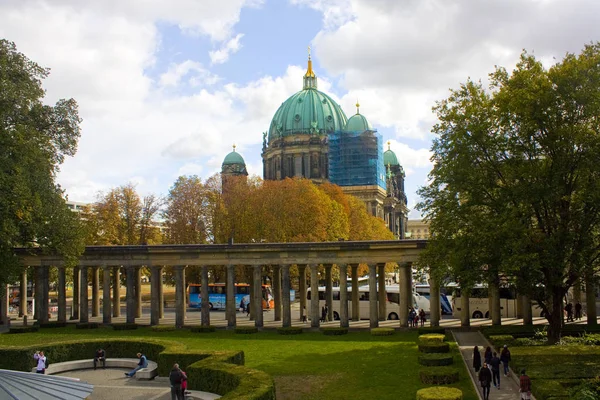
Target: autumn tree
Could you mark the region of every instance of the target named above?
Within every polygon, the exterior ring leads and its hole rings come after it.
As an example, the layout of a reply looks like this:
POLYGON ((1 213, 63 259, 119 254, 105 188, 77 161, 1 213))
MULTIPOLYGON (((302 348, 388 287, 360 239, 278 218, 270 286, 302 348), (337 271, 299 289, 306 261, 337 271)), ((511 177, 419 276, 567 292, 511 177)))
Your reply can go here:
POLYGON ((180 244, 197 244, 206 243, 208 235, 207 233, 208 201, 208 192, 204 185, 199 177, 195 176, 180 176, 171 188, 167 197, 165 211, 162 213, 167 231, 166 238, 169 243, 180 244))
POLYGON ((74 99, 60 100, 54 105, 46 105, 42 102, 45 92, 41 83, 49 74, 49 70, 40 66, 17 51, 15 43, 0 39, 0 189, 0 266, 0 284, 13 283, 21 267, 13 249, 19 246, 40 247, 46 252, 64 257, 68 264, 74 264, 83 250, 83 237, 78 218, 72 214, 66 205, 63 191, 55 181, 60 166, 66 158, 75 154, 80 133, 80 121, 77 104, 74 99))
POLYGON ((523 53, 514 71, 510 73, 503 68, 497 68, 490 76, 490 87, 487 91, 481 83, 468 81, 435 107, 439 122, 434 128, 433 162, 430 185, 420 190, 423 201, 419 206, 431 222, 432 244, 427 251, 430 257, 444 258, 444 252, 450 250, 451 261, 445 264, 467 279, 473 279, 473 274, 497 278, 501 275, 515 283, 519 291, 533 299, 542 307, 549 322, 549 340, 554 343, 560 336, 563 320, 563 298, 576 279, 598 268, 600 213, 600 193, 598 159, 600 152, 600 44, 586 45, 580 55, 567 54, 564 59, 547 70, 533 55, 523 53), (460 267, 461 258, 478 271, 468 273, 464 267, 460 267))

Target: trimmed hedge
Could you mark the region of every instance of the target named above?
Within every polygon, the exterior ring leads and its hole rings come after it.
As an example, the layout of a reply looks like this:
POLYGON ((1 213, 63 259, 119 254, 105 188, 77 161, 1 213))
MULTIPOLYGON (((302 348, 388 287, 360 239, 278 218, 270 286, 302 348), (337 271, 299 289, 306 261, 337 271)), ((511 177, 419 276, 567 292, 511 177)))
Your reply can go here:
POLYGON ((291 335, 302 334, 304 330, 300 327, 295 327, 291 326, 293 327, 281 327, 277 328, 277 330, 278 334, 285 335, 291 335))
POLYGON ((370 332, 372 336, 390 336, 394 334, 395 333, 395 329, 393 328, 372 328, 370 332))
POLYGON ((8 333, 12 334, 27 333, 37 332, 39 327, 31 325, 29 326, 20 326, 10 327, 8 333))
POLYGON ((432 367, 424 368, 420 369, 419 374, 421 382, 425 384, 432 384, 436 385, 447 384, 451 384, 459 381, 459 373, 458 369, 450 367, 442 366, 438 367, 432 367))
POLYGON ((462 392, 460 389, 448 387, 429 387, 417 391, 416 398, 418 400, 462 400, 463 398, 462 392))
POLYGON ((423 353, 448 353, 449 351, 449 344, 445 342, 444 343, 424 344, 420 343, 418 346, 419 351, 423 353))
POLYGON ((244 353, 240 351, 212 352, 206 353, 189 351, 177 342, 144 338, 144 340, 112 339, 60 342, 38 346, 0 348, 0 368, 26 371, 30 371, 33 365, 33 355, 36 350, 43 350, 51 364, 72 360, 91 358, 97 348, 105 349, 109 358, 132 358, 136 352, 143 352, 149 359, 157 362, 159 376, 168 376, 173 364, 177 362, 187 372, 189 389, 205 391, 222 395, 223 400, 239 399, 244 400, 275 400, 274 380, 264 372, 244 367, 244 353))
POLYGON ((215 326, 194 326, 192 327, 191 328, 191 332, 196 333, 209 333, 217 331, 215 326))
POLYGON ((233 331, 237 334, 253 334, 258 333, 258 328, 256 327, 251 327, 244 326, 240 327, 236 327, 233 331))
POLYGON ((136 330, 138 327, 138 325, 134 323, 115 323, 117 324, 112 324, 113 329, 116 330, 136 330))
POLYGON ((67 323, 65 322, 51 321, 50 322, 38 323, 35 324, 40 328, 63 328, 67 326, 67 323))
POLYGON ((427 366, 447 366, 453 364, 453 355, 449 354, 439 353, 426 353, 428 354, 423 354, 419 356, 418 360, 420 365, 427 366))
POLYGON ((433 344, 440 344, 444 342, 445 336, 446 335, 440 334, 435 334, 432 333, 428 334, 424 334, 419 336, 418 339, 420 344, 426 344, 424 345, 433 344))
POLYGON ((515 343, 515 338, 511 335, 491 335, 489 338, 490 342, 498 349, 503 347, 503 345, 513 346, 515 343))
POLYGON ((77 323, 76 325, 76 329, 97 329, 99 328, 99 324, 95 322, 89 322, 85 323, 77 323))
POLYGON ((175 326, 165 325, 155 325, 150 327, 153 332, 168 332, 175 331, 177 328, 175 326))
POLYGON ((331 335, 333 336, 344 335, 348 333, 348 328, 334 327, 325 327, 320 329, 322 331, 324 335, 331 335))
POLYGON ((437 334, 441 334, 445 335, 446 333, 446 329, 442 327, 421 327, 419 328, 418 329, 418 333, 419 335, 435 333, 437 334))

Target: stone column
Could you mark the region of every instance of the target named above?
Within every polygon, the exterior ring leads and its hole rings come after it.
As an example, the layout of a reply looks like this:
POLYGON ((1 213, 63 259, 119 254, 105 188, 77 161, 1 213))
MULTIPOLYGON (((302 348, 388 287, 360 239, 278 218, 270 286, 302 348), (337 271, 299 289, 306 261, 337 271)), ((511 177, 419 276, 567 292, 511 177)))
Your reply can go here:
POLYGON ((208 280, 208 266, 202 266, 201 279, 201 326, 210 326, 210 308, 209 303, 208 280))
POLYGON ((409 309, 412 305, 412 290, 410 281, 411 275, 411 268, 408 263, 399 264, 399 311, 400 327, 409 327, 408 320, 409 309), (408 293, 411 296, 407 296, 407 291, 408 293))
POLYGON ((8 285, 2 284, 0 287, 0 321, 5 327, 10 325, 9 306, 9 294, 8 285))
POLYGON ((89 322, 89 315, 88 292, 88 266, 80 266, 81 273, 80 282, 80 304, 79 302, 80 310, 79 312, 80 316, 80 322, 85 323, 89 322))
POLYGON ((274 308, 274 321, 281 321, 282 303, 281 273, 281 268, 278 264, 277 266, 273 266, 273 284, 274 308))
POLYGON ((489 295, 490 302, 489 306, 491 321, 492 319, 492 324, 497 326, 501 325, 501 307, 499 289, 499 283, 493 280, 489 284, 489 295))
POLYGON ((386 286, 385 277, 385 263, 377 264, 377 270, 378 292, 378 317, 379 321, 385 321, 387 318, 387 311, 386 307, 387 299, 385 287, 386 286))
POLYGON ((235 294, 235 269, 234 265, 227 265, 226 270, 227 268, 226 280, 227 278, 226 291, 226 306, 227 328, 236 328, 236 310, 238 306, 236 303, 235 294))
POLYGON ((318 264, 310 264, 311 284, 311 304, 310 309, 311 323, 311 327, 316 328, 320 327, 320 317, 319 294, 318 285, 319 281, 318 276, 318 264))
POLYGON ((306 310, 307 301, 306 296, 307 296, 306 277, 306 265, 298 265, 299 275, 299 287, 300 309, 300 321, 304 311, 308 319, 308 310, 306 310))
POLYGON ((141 266, 136 266, 135 269, 135 317, 139 319, 142 315, 142 286, 141 277, 142 275, 141 266))
POLYGON ((332 276, 332 264, 324 264, 325 272, 325 294, 326 304, 328 311, 327 318, 328 322, 333 320, 333 299, 332 276))
POLYGON ((352 282, 352 291, 351 295, 352 299, 352 321, 359 321, 360 319, 359 297, 358 284, 358 264, 351 264, 352 282))
POLYGON ((164 318, 164 308, 165 304, 164 295, 164 284, 163 280, 164 272, 164 266, 160 266, 159 281, 158 285, 159 293, 159 317, 160 319, 164 318))
POLYGON ((348 308, 347 278, 347 268, 346 264, 338 264, 340 279, 340 327, 345 328, 349 327, 348 308))
POLYGON ((256 291, 255 290, 255 284, 253 270, 253 266, 247 266, 248 270, 250 274, 250 281, 249 286, 250 284, 249 297, 250 301, 249 308, 250 313, 249 316, 249 320, 254 322, 255 318, 255 309, 254 305, 256 300, 255 295, 256 291))
POLYGON ((126 271, 126 323, 135 323, 136 314, 135 293, 135 274, 136 276, 135 266, 129 265, 125 267, 126 271))
POLYGON ((66 271, 64 266, 60 266, 57 268, 58 276, 58 310, 57 321, 61 323, 66 322, 67 318, 66 317, 66 271))
POLYGON ((462 289, 461 292, 461 305, 460 303, 461 309, 460 308, 461 316, 461 326, 466 327, 470 326, 470 300, 469 302, 470 290, 468 289, 462 289))
POLYGON ((375 328, 379 326, 378 321, 378 302, 377 293, 376 264, 368 264, 369 270, 369 300, 370 322, 370 328, 375 328))
MULTIPOLYGON (((80 294, 79 296, 80 290, 80 268, 77 266, 73 268, 73 284, 72 297, 71 320, 75 320, 79 319, 79 302, 80 294)), ((37 298, 36 303, 37 305, 37 298)))
POLYGON ((176 291, 175 295, 176 299, 176 310, 175 322, 176 328, 183 328, 185 323, 186 311, 186 294, 185 290, 186 286, 185 281, 185 265, 180 265, 178 266, 174 266, 175 273, 176 287, 176 291))
POLYGON ((120 317, 120 266, 118 266, 113 268, 113 295, 112 302, 113 300, 112 309, 112 317, 120 317))
POLYGON ((523 325, 529 325, 529 326, 533 325, 532 316, 532 305, 531 301, 528 296, 522 295, 521 296, 522 309, 523 317, 523 325))
POLYGON ((160 321, 160 288, 162 267, 158 266, 151 266, 151 310, 150 325, 159 325, 160 321))
POLYGON ((27 288, 27 267, 24 267, 21 273, 20 283, 19 304, 19 317, 22 317, 28 314, 27 307, 28 303, 27 288))
POLYGON ((263 328, 263 322, 262 289, 262 280, 261 282, 262 274, 262 266, 258 265, 254 265, 253 268, 254 297, 252 307, 254 308, 255 318, 255 327, 259 328, 263 328))
POLYGON ((42 270, 43 275, 42 288, 41 287, 42 293, 42 306, 41 308, 42 314, 40 317, 41 322, 49 322, 49 285, 50 281, 49 280, 50 270, 51 266, 47 265, 42 270))
POLYGON ((42 284, 42 267, 37 265, 34 269, 34 293, 35 305, 33 310, 34 314, 33 318, 36 320, 39 320, 41 314, 40 312, 40 308, 42 304, 42 290, 41 292, 42 284))
POLYGON ((440 322, 441 311, 440 296, 440 285, 438 280, 434 278, 429 280, 430 286, 430 324, 433 328, 439 326, 440 322))
POLYGON ((597 325, 596 299, 596 289, 595 289, 593 272, 588 271, 585 278, 586 290, 586 301, 587 323, 588 326, 593 326, 597 325))
POLYGON ((105 265, 102 266, 103 280, 103 295, 102 310, 103 324, 109 324, 112 322, 111 307, 111 271, 112 267, 105 265))
POLYGON ((283 327, 288 327, 292 326, 291 319, 291 306, 290 291, 291 287, 290 280, 290 265, 282 265, 281 268, 281 284, 283 316, 283 327))
POLYGON ((100 301, 99 292, 99 268, 95 265, 92 269, 92 317, 97 317, 99 314, 100 301))

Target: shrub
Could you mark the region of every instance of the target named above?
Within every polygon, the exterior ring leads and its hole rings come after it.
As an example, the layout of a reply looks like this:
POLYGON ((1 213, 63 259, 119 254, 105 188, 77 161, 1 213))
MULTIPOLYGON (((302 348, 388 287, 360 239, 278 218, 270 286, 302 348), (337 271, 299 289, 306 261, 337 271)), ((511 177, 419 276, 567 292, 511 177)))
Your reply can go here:
POLYGON ((444 366, 434 367, 422 368, 419 372, 420 379, 422 383, 427 384, 441 385, 442 384, 451 384, 457 382, 459 379, 459 374, 458 369, 444 366))
POLYGON ((420 343, 418 346, 420 352, 425 353, 448 353, 449 351, 449 344, 445 342, 443 343, 428 344, 424 344, 420 343))
POLYGON ((163 325, 154 325, 156 326, 151 326, 151 330, 154 332, 166 332, 175 331, 176 329, 176 327, 175 326, 163 325))
POLYGON ((37 326, 16 326, 14 327, 10 327, 8 333, 12 334, 27 333, 35 332, 39 331, 37 326))
POLYGON ((421 327, 419 328, 418 329, 418 333, 419 335, 435 333, 445 335, 446 333, 446 329, 442 327, 421 327))
POLYGON ((524 337, 522 338, 518 338, 514 340, 513 345, 513 346, 517 347, 522 346, 541 346, 546 345, 547 341, 547 338, 542 339, 528 338, 524 337))
POLYGON ((253 334, 258 333, 258 328, 256 327, 248 327, 245 326, 241 327, 236 327, 233 331, 237 334, 253 334))
POLYGON ((95 322, 86 322, 82 323, 77 323, 76 325, 76 329, 97 329, 99 326, 99 324, 95 322))
POLYGON ((462 392, 460 389, 448 387, 429 387, 417 391, 416 398, 418 400, 463 400, 462 392))
POLYGON ((372 336, 390 336, 394 334, 395 333, 395 329, 393 328, 372 328, 371 331, 370 330, 372 336))
POLYGON ((40 328, 63 328, 67 326, 67 322, 49 321, 51 322, 37 323, 37 326, 40 328))
POLYGON ((453 364, 453 357, 451 354, 437 353, 427 353, 419 356, 418 360, 420 365, 427 366, 447 366, 453 364))
POLYGON ((512 346, 514 342, 515 338, 511 335, 491 335, 489 338, 490 342, 497 348, 501 348, 504 345, 512 346))
POLYGON ((134 323, 119 323, 115 324, 112 324, 113 329, 116 330, 134 330, 138 328, 138 325, 134 323))
POLYGON ((444 342, 445 336, 446 335, 440 334, 435 334, 431 333, 429 334, 425 334, 421 335, 418 337, 419 341, 419 343, 424 344, 440 344, 444 342))
POLYGON ((302 334, 304 330, 300 327, 279 327, 281 328, 277 328, 277 332, 282 335, 289 335, 302 334))
POLYGON ((322 331, 324 335, 330 335, 335 336, 340 335, 344 335, 348 333, 348 328, 334 327, 325 327, 320 329, 322 331))
POLYGON ((196 333, 208 333, 215 332, 216 329, 215 326, 195 326, 191 327, 191 332, 196 333))
POLYGON ((600 393, 600 377, 585 381, 574 387, 569 390, 569 393, 572 399, 589 400, 597 400, 600 393))

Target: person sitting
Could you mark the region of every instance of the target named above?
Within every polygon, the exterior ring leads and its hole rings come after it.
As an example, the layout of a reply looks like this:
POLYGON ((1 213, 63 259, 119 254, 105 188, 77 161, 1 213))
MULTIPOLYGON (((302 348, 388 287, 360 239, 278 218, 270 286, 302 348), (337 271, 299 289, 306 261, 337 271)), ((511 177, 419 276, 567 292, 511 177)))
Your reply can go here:
POLYGON ((98 361, 102 362, 103 369, 107 368, 106 367, 105 361, 106 361, 105 351, 102 349, 98 349, 95 354, 93 365, 94 365, 94 370, 96 370, 97 366, 98 361))
POLYGON ((128 373, 124 374, 129 377, 133 377, 136 373, 138 371, 148 366, 148 362, 146 356, 141 353, 137 353, 137 357, 141 360, 138 363, 137 367, 128 373))

